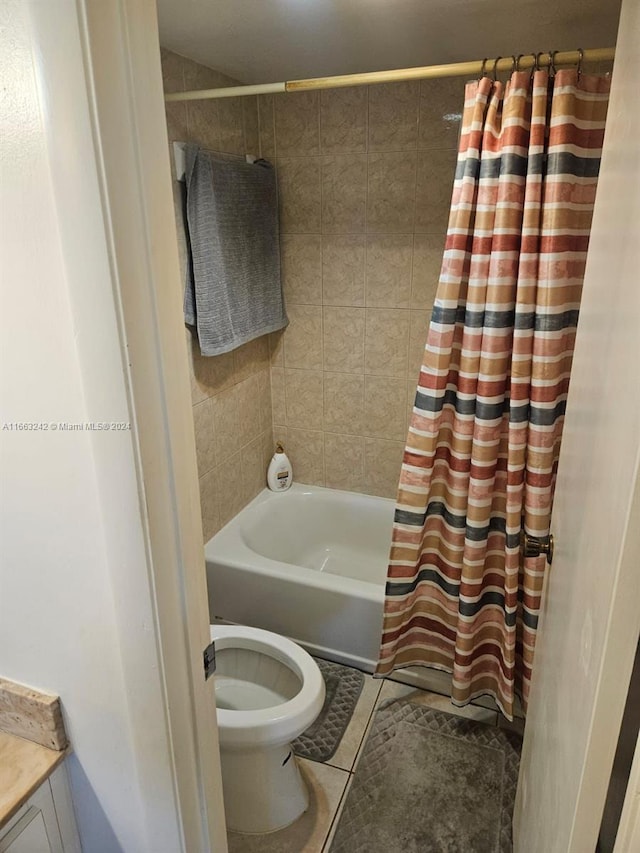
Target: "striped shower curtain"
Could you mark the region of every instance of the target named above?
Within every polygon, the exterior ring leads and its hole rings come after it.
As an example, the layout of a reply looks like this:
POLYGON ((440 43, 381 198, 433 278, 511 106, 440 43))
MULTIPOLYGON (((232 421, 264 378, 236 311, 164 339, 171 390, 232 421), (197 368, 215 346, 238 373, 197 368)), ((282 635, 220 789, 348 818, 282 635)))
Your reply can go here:
POLYGON ((383 675, 399 667, 419 664, 451 672, 453 704, 463 705, 483 693, 493 697, 507 718, 512 718, 515 694, 519 694, 526 709, 546 558, 522 558, 520 548, 521 530, 541 538, 548 534, 557 465, 608 100, 608 78, 582 75, 573 68, 551 75, 545 70, 513 73, 507 85, 486 78, 467 84, 455 183, 443 262, 402 465, 387 582, 383 632, 377 673, 383 675))

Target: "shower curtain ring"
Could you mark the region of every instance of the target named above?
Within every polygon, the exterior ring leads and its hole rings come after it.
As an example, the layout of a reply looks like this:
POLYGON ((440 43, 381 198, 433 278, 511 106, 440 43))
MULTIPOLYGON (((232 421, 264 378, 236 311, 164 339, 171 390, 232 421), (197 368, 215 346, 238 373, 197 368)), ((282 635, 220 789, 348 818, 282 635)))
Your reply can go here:
POLYGON ((513 74, 517 69, 518 71, 518 58, 514 55, 512 55, 512 64, 510 72, 510 74, 513 74))
POLYGON ((515 60, 515 71, 518 72, 521 70, 520 67, 520 61, 524 55, 525 54, 518 54, 515 60))
POLYGON ((555 64, 555 57, 558 51, 554 50, 555 51, 549 51, 548 54, 549 68, 550 72, 554 77, 557 72, 555 64))
POLYGON ((584 51, 582 48, 578 48, 579 57, 577 65, 577 76, 579 80, 582 73, 582 67, 584 56, 584 51))
POLYGON ((485 57, 482 61, 481 71, 480 78, 481 80, 486 74, 486 64, 488 60, 488 57, 485 57))
POLYGON ((497 66, 499 62, 502 58, 501 56, 498 56, 494 61, 491 75, 494 82, 496 82, 497 76, 497 66))

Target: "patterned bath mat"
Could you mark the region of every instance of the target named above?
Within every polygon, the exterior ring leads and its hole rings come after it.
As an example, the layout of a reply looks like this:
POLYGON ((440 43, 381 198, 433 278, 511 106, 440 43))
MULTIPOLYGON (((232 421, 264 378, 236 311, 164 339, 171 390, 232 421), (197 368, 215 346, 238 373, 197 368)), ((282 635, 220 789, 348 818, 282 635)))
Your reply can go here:
POLYGON ((364 683, 364 673, 349 667, 319 659, 316 660, 325 681, 326 692, 324 705, 316 721, 298 738, 293 743, 293 748, 296 755, 319 762, 326 762, 334 755, 352 716, 364 683))
POLYGON ((512 853, 511 823, 517 782, 521 741, 519 737, 503 730, 403 700, 388 701, 377 711, 353 779, 331 848, 331 853, 485 853, 512 853))

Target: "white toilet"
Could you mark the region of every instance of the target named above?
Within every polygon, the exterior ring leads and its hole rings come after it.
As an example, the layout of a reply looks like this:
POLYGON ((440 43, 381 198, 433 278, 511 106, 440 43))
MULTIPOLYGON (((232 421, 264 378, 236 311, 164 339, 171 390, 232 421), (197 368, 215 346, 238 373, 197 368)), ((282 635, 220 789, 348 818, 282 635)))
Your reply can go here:
POLYGON ((292 641, 268 631, 242 626, 214 626, 210 630, 216 647, 215 688, 221 757, 225 810, 228 828, 243 833, 264 833, 281 829, 296 820, 308 807, 308 795, 290 745, 317 717, 324 703, 325 685, 318 666, 308 653, 292 641))

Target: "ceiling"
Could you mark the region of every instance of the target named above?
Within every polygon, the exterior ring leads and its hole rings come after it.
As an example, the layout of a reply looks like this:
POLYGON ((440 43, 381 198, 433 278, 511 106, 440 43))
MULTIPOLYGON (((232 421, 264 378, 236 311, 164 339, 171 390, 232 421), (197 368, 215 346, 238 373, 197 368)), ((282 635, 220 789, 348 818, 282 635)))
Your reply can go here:
POLYGON ((161 45, 246 83, 272 82, 300 78, 463 61, 544 50, 614 46, 621 0, 438 0, 157 0, 161 45))

